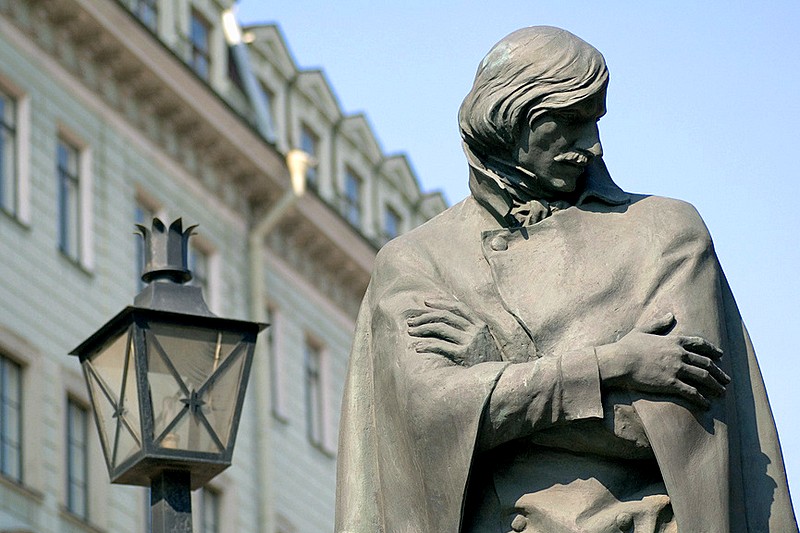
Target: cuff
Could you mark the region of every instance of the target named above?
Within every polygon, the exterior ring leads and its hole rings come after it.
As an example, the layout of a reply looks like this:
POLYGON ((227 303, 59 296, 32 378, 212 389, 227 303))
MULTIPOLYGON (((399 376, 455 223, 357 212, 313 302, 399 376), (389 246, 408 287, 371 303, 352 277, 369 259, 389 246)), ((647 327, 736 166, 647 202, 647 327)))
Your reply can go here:
POLYGON ((595 348, 586 349, 566 353, 561 356, 560 365, 561 393, 561 411, 566 421, 590 418, 603 418, 603 410, 598 363, 595 348))

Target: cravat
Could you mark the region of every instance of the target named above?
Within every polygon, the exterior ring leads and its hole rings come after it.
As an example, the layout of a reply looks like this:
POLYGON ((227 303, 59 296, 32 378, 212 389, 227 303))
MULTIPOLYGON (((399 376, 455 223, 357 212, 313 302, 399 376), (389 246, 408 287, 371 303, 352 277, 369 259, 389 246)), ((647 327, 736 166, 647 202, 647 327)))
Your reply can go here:
POLYGON ((513 219, 520 226, 528 226, 539 222, 559 210, 564 209, 570 206, 568 202, 561 200, 551 202, 541 199, 535 199, 523 203, 515 204, 511 209, 509 213, 513 219))

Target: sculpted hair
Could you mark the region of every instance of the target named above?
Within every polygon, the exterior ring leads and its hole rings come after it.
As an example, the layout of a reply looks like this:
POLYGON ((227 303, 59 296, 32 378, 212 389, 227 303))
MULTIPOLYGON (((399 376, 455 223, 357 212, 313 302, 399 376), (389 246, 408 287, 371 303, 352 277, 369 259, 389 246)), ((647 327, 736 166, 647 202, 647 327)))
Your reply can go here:
POLYGON ((473 151, 483 156, 506 154, 516 143, 522 120, 533 120, 546 110, 567 107, 596 93, 608 84, 608 72, 604 57, 597 49, 569 32, 558 28, 546 26, 534 26, 515 31, 497 43, 479 65, 472 88, 459 109, 459 122, 462 138, 473 151))

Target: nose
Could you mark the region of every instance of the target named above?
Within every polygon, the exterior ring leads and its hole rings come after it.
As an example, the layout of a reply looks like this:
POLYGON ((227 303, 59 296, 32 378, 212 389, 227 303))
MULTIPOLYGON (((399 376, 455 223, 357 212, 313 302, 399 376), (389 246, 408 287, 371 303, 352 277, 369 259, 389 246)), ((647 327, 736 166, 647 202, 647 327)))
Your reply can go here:
POLYGON ((599 129, 596 122, 593 122, 584 127, 575 143, 575 148, 590 154, 595 157, 599 157, 603 155, 602 145, 599 136, 599 129))

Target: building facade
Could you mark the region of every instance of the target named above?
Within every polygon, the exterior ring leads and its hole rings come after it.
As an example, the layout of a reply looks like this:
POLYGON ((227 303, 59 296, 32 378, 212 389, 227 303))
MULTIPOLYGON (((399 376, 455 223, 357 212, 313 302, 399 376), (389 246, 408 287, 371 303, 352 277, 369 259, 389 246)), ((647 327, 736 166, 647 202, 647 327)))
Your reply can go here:
POLYGON ((376 251, 386 240, 427 220, 446 207, 440 194, 423 194, 405 156, 384 154, 365 116, 344 114, 322 71, 298 69, 277 26, 239 27, 229 13, 233 0, 0 0, 0 355, 0 532, 148 532, 149 497, 145 488, 110 486, 78 362, 66 354, 131 300, 141 288, 142 251, 132 226, 156 216, 200 225, 190 250, 190 265, 213 311, 221 316, 269 321, 273 325, 260 337, 232 467, 193 495, 197 531, 274 533, 332 530, 339 407, 356 312, 369 278, 376 251), (286 156, 299 148, 316 163, 299 178, 290 172, 286 156))

